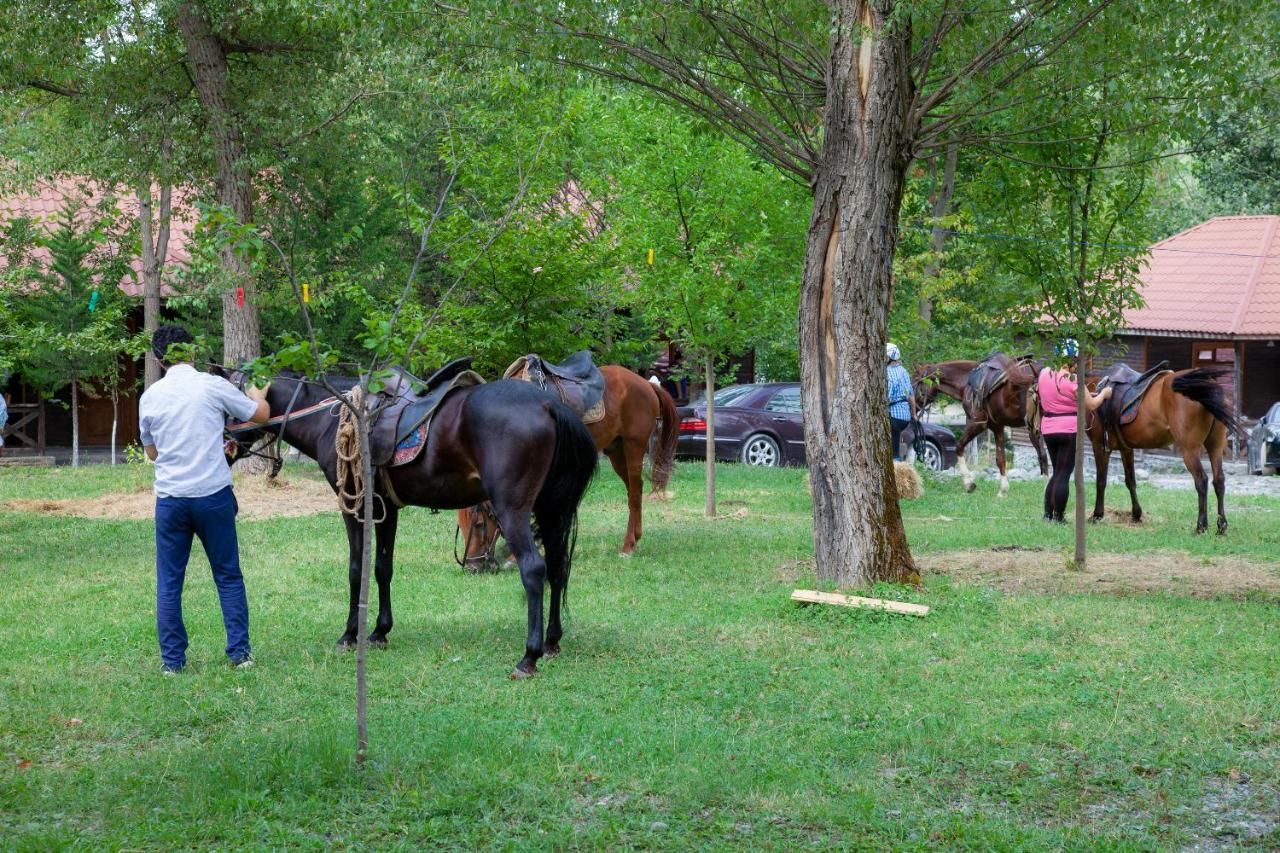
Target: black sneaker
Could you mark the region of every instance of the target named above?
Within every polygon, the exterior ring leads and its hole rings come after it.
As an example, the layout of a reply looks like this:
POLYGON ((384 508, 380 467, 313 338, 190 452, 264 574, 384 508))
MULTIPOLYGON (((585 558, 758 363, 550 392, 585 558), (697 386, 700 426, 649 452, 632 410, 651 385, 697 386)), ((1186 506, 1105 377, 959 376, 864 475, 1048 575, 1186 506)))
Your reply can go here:
POLYGON ((255 661, 251 654, 246 654, 242 657, 230 659, 230 664, 232 668, 239 669, 245 669, 255 667, 255 661))
POLYGON ((184 666, 180 665, 163 664, 161 671, 162 675, 169 676, 180 674, 183 670, 184 666))

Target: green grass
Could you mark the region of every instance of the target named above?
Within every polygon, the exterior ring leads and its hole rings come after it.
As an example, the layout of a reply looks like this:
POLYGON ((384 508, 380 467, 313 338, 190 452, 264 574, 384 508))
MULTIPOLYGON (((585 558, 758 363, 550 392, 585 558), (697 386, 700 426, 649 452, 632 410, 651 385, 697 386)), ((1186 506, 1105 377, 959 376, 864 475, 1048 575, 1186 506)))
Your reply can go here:
MULTIPOLYGON (((1277 603, 1264 597, 1196 599, 1174 595, 1011 595, 930 575, 923 590, 880 590, 933 606, 927 619, 791 604, 790 589, 816 583, 805 567, 812 547, 804 472, 719 468, 719 496, 745 518, 704 519, 700 467, 681 465, 673 505, 649 506, 645 536, 634 559, 616 557, 625 519, 621 483, 603 468, 584 505, 563 655, 526 683, 505 678, 523 650, 524 600, 515 574, 466 576, 452 563, 453 520, 412 509, 401 516, 391 648, 370 654, 370 762, 354 767, 354 657, 331 651, 346 614, 345 539, 337 514, 240 523, 258 668, 234 672, 223 666, 221 621, 204 557, 193 558, 184 605, 192 641, 187 674, 161 677, 154 633, 153 539, 150 523, 65 519, 0 511, 0 848, 370 847, 525 848, 1163 848, 1191 843, 1280 845, 1280 678, 1277 603)), ((907 507, 907 524, 917 554, 1009 544, 1070 552, 1070 532, 1039 522, 1040 484, 1020 483, 1001 501, 990 483, 972 497, 944 478, 907 507)), ((1271 564, 1280 551, 1279 500, 1229 497, 1230 536, 1193 537, 1195 493, 1143 489, 1152 524, 1090 528, 1093 553, 1189 553, 1210 561, 1225 555, 1271 564)), ((0 499, 93 497, 145 483, 146 468, 0 472, 0 499)))

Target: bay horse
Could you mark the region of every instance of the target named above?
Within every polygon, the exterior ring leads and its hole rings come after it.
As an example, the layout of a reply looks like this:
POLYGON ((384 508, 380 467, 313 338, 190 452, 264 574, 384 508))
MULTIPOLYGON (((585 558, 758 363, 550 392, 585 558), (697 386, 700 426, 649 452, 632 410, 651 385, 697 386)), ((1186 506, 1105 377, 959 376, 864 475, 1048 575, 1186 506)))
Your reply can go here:
POLYGON ((1038 370, 1034 364, 1026 360, 1015 360, 1002 353, 996 353, 983 362, 960 360, 918 365, 913 378, 916 397, 921 408, 928 407, 940 392, 962 403, 966 417, 966 428, 957 443, 957 467, 963 478, 965 491, 973 492, 977 486, 965 460, 964 451, 969 442, 986 430, 993 432, 997 464, 1000 474, 999 497, 1005 497, 1009 489, 1005 445, 1005 428, 1026 426, 1032 445, 1036 452, 1042 475, 1048 475, 1048 460, 1039 431, 1029 425, 1026 416, 1027 391, 1037 378, 1038 370), (1008 378, 983 399, 976 399, 966 392, 971 372, 986 362, 995 362, 1006 372, 1008 378))
POLYGON ((1225 480, 1222 462, 1229 431, 1239 432, 1240 428, 1227 403, 1224 390, 1217 380, 1223 373, 1223 369, 1202 367, 1163 374, 1154 380, 1139 405, 1133 422, 1108 430, 1099 416, 1088 418, 1087 431, 1094 454, 1096 473, 1096 496, 1092 519, 1097 522, 1105 516, 1105 494, 1110 456, 1113 448, 1119 450, 1123 464, 1125 480, 1130 496, 1133 522, 1141 522, 1143 511, 1137 499, 1133 449, 1177 448, 1194 481, 1198 497, 1197 535, 1208 529, 1207 506, 1208 478, 1201 460, 1201 451, 1207 452, 1212 470, 1218 512, 1217 533, 1223 536, 1228 527, 1224 506, 1225 480))
MULTIPOLYGON (((628 521, 620 555, 630 557, 642 535, 643 460, 650 453, 650 478, 652 494, 663 494, 671 476, 679 426, 675 403, 668 392, 630 370, 618 365, 604 365, 599 368, 605 379, 604 417, 586 425, 598 450, 604 453, 627 488, 628 521)), ((458 511, 458 529, 465 532, 463 562, 470 568, 492 563, 494 544, 501 528, 481 507, 469 507, 458 511)))
MULTIPOLYGON (((399 505, 455 509, 488 501, 501 524, 518 564, 529 607, 526 652, 510 676, 521 679, 536 674, 540 657, 557 655, 563 632, 560 612, 569 579, 579 503, 596 470, 598 456, 592 438, 577 415, 566 406, 527 383, 506 380, 455 389, 445 396, 432 418, 424 447, 414 461, 384 469, 367 487, 376 489, 375 511, 385 510, 376 527, 374 574, 380 598, 376 624, 367 641, 383 647, 392 628, 391 584, 399 505), (546 583, 551 593, 544 639, 543 596, 546 583), (536 522, 546 558, 537 551, 530 517, 536 522)), ((294 374, 276 377, 267 388, 267 400, 275 416, 264 429, 236 432, 236 456, 242 456, 266 432, 280 433, 283 418, 283 440, 316 461, 336 493, 339 488, 336 442, 339 403, 325 389, 294 374)), ((344 513, 349 549, 349 616, 337 647, 350 648, 356 644, 362 547, 362 522, 344 513)), ((355 386, 355 380, 332 378, 331 385, 344 392, 355 386)))

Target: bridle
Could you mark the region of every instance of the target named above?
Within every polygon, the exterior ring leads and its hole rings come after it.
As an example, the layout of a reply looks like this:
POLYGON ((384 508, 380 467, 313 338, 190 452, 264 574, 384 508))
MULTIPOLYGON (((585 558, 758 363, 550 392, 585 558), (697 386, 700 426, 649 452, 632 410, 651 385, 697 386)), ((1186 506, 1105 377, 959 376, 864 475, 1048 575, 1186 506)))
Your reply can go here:
POLYGON ((463 533, 460 526, 455 529, 454 558, 457 564, 464 569, 469 565, 489 563, 496 560, 495 554, 497 537, 496 535, 482 554, 474 558, 467 556, 477 531, 480 543, 488 541, 490 518, 497 529, 497 533, 502 533, 494 515, 492 504, 489 500, 470 508, 471 518, 460 553, 458 546, 463 533))
MULTIPOLYGON (((301 418, 328 409, 338 400, 335 396, 295 412, 294 407, 304 384, 302 380, 296 379, 293 392, 283 414, 269 418, 265 425, 252 422, 228 423, 223 431, 245 456, 255 456, 268 460, 272 466, 268 476, 274 479, 283 467, 283 456, 280 451, 280 444, 287 425, 291 418, 301 418), (266 429, 272 426, 279 427, 266 447, 256 451, 251 445, 247 446, 239 441, 236 434, 266 429)), ((244 371, 235 370, 227 378, 242 394, 248 379, 244 371)))

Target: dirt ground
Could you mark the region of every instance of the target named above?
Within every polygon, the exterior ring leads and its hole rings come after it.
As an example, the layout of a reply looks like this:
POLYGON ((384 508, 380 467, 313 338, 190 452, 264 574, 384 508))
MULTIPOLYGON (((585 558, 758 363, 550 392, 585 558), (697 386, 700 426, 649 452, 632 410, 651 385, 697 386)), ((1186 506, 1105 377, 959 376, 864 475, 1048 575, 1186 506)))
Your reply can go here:
POLYGON ((1261 597, 1280 600, 1280 567, 1233 557, 1200 557, 1178 552, 1160 551, 1129 555, 1099 553, 1090 555, 1085 572, 1068 568, 1066 554, 1056 549, 1010 548, 978 549, 916 555, 923 572, 945 575, 960 581, 979 583, 1013 593, 1094 593, 1122 595, 1156 592, 1168 592, 1199 597, 1261 597))
MULTIPOLYGON (((257 519, 302 516, 337 510, 336 497, 326 482, 315 479, 282 477, 272 480, 262 476, 247 475, 234 477, 234 487, 240 510, 240 519, 257 519)), ((152 519, 156 501, 149 485, 132 492, 110 494, 90 499, 44 500, 15 499, 0 504, 0 509, 93 519, 120 520, 152 519)))

